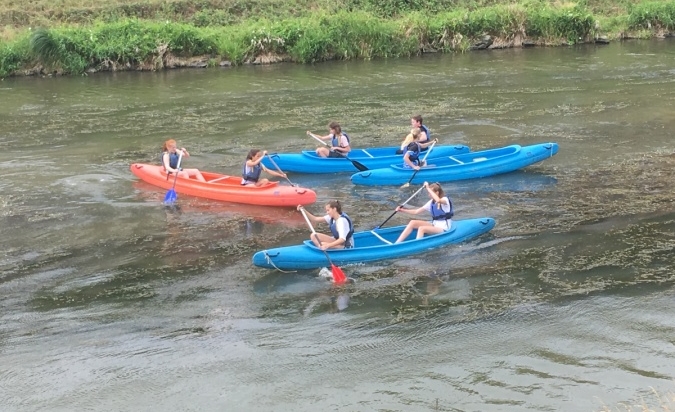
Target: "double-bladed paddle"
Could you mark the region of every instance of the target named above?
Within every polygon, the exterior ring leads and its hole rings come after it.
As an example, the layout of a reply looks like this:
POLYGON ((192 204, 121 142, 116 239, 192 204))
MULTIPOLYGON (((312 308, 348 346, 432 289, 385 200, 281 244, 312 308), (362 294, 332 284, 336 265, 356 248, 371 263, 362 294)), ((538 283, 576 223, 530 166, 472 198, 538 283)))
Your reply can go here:
MULTIPOLYGON (((414 171, 414 172, 408 181, 408 182, 402 185, 401 188, 405 188, 410 186, 410 184, 416 175, 423 166, 420 166, 420 168, 414 171)), ((435 140, 429 147, 429 148, 419 164, 424 164, 426 160, 427 157, 432 150, 436 142, 435 140)))
MULTIPOLYGON (((275 167, 278 172, 283 174, 285 175, 285 174, 280 168, 269 154, 266 155, 270 161, 275 167)), ((284 176, 291 186, 297 187, 298 185, 291 182, 289 178, 287 176, 284 176)))
POLYGON ((342 284, 346 282, 347 278, 342 269, 336 266, 332 261, 329 255, 325 250, 321 249, 321 242, 314 229, 314 228, 305 212, 304 208, 300 208, 301 213, 306 221, 319 244, 320 248, 325 255, 330 265, 333 278, 333 282, 336 284, 342 284))
MULTIPOLYGON (((417 190, 413 195, 409 197, 406 201, 399 205, 399 207, 403 207, 404 206, 410 201, 423 189, 424 189, 424 186, 423 186, 417 190)), ((377 226, 372 230, 375 230, 380 229, 385 224, 397 213, 396 209, 383 223, 377 226)))
MULTIPOLYGON (((359 162, 355 160, 350 159, 348 156, 343 153, 339 151, 333 151, 342 157, 348 160, 360 171, 365 171, 370 170, 366 166, 359 162)), ((327 143, 321 139, 321 138, 314 134, 310 132, 307 132, 307 134, 315 139, 324 145, 329 147, 333 147, 327 143)))
MULTIPOLYGON (((180 170, 180 166, 183 154, 182 150, 181 149, 179 156, 177 164, 176 169, 174 180, 172 187, 166 194, 164 199, 164 203, 166 204, 170 204, 174 203, 177 199, 177 195, 175 191, 175 188, 177 180, 178 175, 180 170)), ((168 177, 168 173, 167 171, 167 175, 168 177)))

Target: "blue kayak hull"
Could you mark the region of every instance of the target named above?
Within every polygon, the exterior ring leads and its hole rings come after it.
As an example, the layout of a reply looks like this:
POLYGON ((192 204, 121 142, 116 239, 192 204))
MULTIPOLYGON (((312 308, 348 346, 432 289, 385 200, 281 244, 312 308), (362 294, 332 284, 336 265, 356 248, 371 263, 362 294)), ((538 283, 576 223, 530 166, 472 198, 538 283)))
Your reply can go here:
MULTIPOLYGON (((426 160, 428 165, 419 170, 410 183, 417 185, 426 181, 431 182, 445 182, 486 177, 515 171, 551 157, 558 152, 558 143, 543 143, 527 146, 513 145, 500 148, 441 157, 426 160)), ((351 181, 358 185, 401 185, 407 183, 413 175, 414 170, 405 168, 398 164, 392 164, 385 168, 365 171, 357 173, 351 176, 351 181)))
MULTIPOLYGON (((335 265, 343 265, 399 258, 420 253, 447 245, 466 241, 488 232, 495 226, 495 220, 490 217, 452 221, 451 230, 439 234, 426 236, 419 240, 415 239, 416 230, 404 242, 393 244, 405 227, 401 226, 354 233, 355 248, 349 249, 331 250, 327 252, 335 265)), ((299 245, 275 248, 257 252, 253 257, 253 265, 270 269, 293 270, 314 269, 329 266, 328 260, 323 252, 308 240, 299 245)))
MULTIPOLYGON (((378 147, 366 149, 353 149, 349 154, 348 158, 324 158, 317 156, 314 151, 303 151, 302 153, 292 154, 275 153, 270 155, 274 161, 282 171, 312 174, 318 174, 359 171, 349 159, 356 161, 370 170, 387 167, 391 164, 398 163, 403 164, 403 154, 396 155, 397 147, 378 147)), ((428 159, 446 156, 451 156, 470 152, 469 147, 464 145, 447 145, 445 146, 436 146, 429 155, 428 159)), ((261 163, 269 169, 276 170, 276 166, 265 156, 261 163)))

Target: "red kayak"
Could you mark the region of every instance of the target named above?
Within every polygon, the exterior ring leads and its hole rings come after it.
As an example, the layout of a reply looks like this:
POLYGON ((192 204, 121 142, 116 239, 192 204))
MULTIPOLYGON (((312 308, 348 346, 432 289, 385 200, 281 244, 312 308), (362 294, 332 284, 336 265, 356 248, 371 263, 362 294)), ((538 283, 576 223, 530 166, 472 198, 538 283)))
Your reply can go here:
MULTIPOLYGON (((238 203, 271 206, 293 206, 310 204, 316 202, 316 193, 310 189, 290 186, 283 186, 276 182, 271 182, 266 185, 257 187, 252 185, 241 185, 241 177, 232 176, 202 171, 201 173, 207 182, 201 182, 191 178, 177 177, 175 191, 182 194, 216 200, 238 203)), ((130 166, 131 172, 140 179, 152 185, 168 190, 173 187, 174 175, 167 179, 167 174, 162 166, 136 163, 130 166)))

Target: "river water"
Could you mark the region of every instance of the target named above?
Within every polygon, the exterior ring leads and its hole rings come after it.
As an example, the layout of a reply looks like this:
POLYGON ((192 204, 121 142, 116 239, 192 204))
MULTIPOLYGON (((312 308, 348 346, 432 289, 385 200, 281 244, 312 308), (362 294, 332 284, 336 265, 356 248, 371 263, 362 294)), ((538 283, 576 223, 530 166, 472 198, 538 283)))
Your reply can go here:
MULTIPOLYGON (((586 411, 664 403, 675 388, 675 287, 675 205, 673 201, 675 76, 673 41, 644 41, 596 47, 518 49, 395 60, 140 73, 102 73, 84 77, 7 79, 0 83, 0 228, 0 409, 4 411, 271 411, 553 411, 586 411), (128 169, 132 162, 156 162, 162 140, 173 136, 192 153, 185 166, 239 175, 245 152, 252 147, 284 152, 316 147, 304 131, 324 132, 328 121, 340 121, 356 147, 397 144, 407 132, 413 114, 422 114, 433 135, 448 143, 463 143, 476 150, 506 145, 555 141, 561 146, 558 155, 526 170, 493 178, 443 184, 456 205, 456 218, 490 216, 498 221, 492 232, 473 241, 401 260, 343 268, 357 283, 335 289, 314 271, 283 273, 252 267, 251 256, 256 250, 300 242, 309 232, 297 211, 232 205, 180 195, 175 209, 160 204, 166 192, 138 182, 128 169)), ((327 199, 340 198, 360 230, 375 227, 417 188, 354 187, 346 175, 289 175, 294 182, 316 189, 319 201, 309 209, 318 213, 327 199)), ((395 216, 392 223, 405 224, 406 216, 395 216)), ((410 204, 422 205, 422 195, 410 204)))

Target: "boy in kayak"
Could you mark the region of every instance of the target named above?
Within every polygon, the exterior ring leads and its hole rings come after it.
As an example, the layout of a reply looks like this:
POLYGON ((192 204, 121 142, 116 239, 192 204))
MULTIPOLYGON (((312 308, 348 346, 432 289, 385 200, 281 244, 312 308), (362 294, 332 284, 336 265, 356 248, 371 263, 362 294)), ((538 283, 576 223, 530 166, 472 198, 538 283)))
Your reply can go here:
POLYGON ((346 157, 351 150, 349 136, 341 130, 341 126, 336 122, 331 122, 329 125, 329 134, 324 136, 317 136, 308 131, 306 133, 322 140, 331 140, 331 149, 325 146, 317 148, 316 153, 319 157, 338 158, 346 157))
POLYGON ((202 182, 206 181, 201 172, 197 169, 187 169, 179 168, 178 161, 181 155, 186 158, 190 156, 189 152, 184 148, 177 149, 176 141, 173 139, 169 139, 164 142, 162 149, 162 157, 161 157, 164 168, 169 174, 177 172, 179 177, 188 178, 192 177, 202 182))
POLYGON ((432 217, 432 221, 415 220, 411 220, 398 238, 395 243, 399 243, 405 240, 411 234, 413 230, 417 229, 416 239, 420 239, 428 234, 436 234, 441 233, 450 229, 452 224, 451 218, 454 214, 452 202, 444 193, 439 183, 428 184, 428 182, 424 182, 424 186, 429 194, 430 199, 424 206, 414 209, 405 209, 400 206, 396 208, 396 212, 401 212, 409 214, 416 215, 426 211, 430 213, 432 217))
MULTIPOLYGON (((411 118, 411 123, 412 129, 411 133, 406 136, 401 145, 400 149, 396 151, 396 154, 404 154, 409 143, 413 141, 413 131, 417 129, 420 131, 420 135, 419 140, 420 143, 426 143, 431 141, 431 135, 429 130, 427 126, 423 125, 423 120, 420 115, 416 115, 411 118)), ((427 146, 423 146, 422 151, 427 150, 427 146)))
POLYGON ((270 170, 261 164, 262 158, 267 154, 267 150, 263 151, 259 149, 251 149, 248 154, 242 170, 242 178, 241 185, 255 185, 256 187, 268 184, 269 180, 265 178, 260 178, 262 171, 264 171, 272 175, 279 177, 286 178, 286 174, 281 172, 270 170))
POLYGON ((319 223, 324 222, 328 224, 332 235, 313 232, 310 238, 315 246, 323 250, 332 249, 354 248, 353 236, 354 230, 352 221, 347 214, 343 212, 339 200, 332 200, 325 204, 325 210, 326 214, 323 216, 315 216, 305 209, 300 205, 296 207, 298 211, 304 211, 309 220, 315 223, 319 223))

